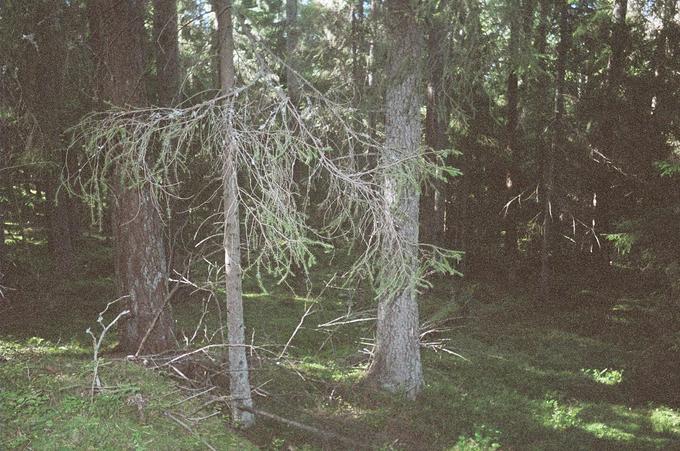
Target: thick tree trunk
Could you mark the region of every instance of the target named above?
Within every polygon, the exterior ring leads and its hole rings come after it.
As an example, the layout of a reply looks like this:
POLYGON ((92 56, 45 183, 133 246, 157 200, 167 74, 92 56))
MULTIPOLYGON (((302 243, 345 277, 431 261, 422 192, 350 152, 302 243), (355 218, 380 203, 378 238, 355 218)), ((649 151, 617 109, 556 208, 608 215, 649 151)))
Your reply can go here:
POLYGON ((554 293, 554 240, 553 220, 557 213, 553 209, 553 203, 555 176, 555 167, 556 155, 564 139, 563 119, 565 104, 564 105, 566 61, 569 44, 569 35, 568 6, 567 2, 560 2, 559 7, 559 24, 560 40, 557 47, 556 71, 552 137, 550 146, 546 146, 543 161, 543 237, 541 253, 541 295, 543 303, 552 302, 554 293))
MULTIPOLYGON (((230 384, 230 392, 232 399, 231 410, 233 421, 241 427, 247 428, 254 424, 255 418, 252 413, 238 408, 242 406, 252 408, 252 401, 250 389, 248 364, 245 347, 245 327, 243 315, 242 288, 241 281, 242 271, 241 267, 239 201, 236 153, 230 136, 225 136, 226 145, 223 151, 223 171, 222 178, 223 188, 224 228, 225 279, 226 289, 229 374, 230 384)), ((235 71, 233 59, 234 46, 231 7, 231 0, 216 0, 220 49, 220 82, 222 93, 227 94, 233 90, 235 82, 235 71)), ((231 129, 231 124, 227 124, 227 129, 231 129)))
MULTIPOLYGON (((386 142, 382 157, 383 163, 388 164, 409 156, 418 155, 421 136, 420 110, 421 102, 420 90, 422 38, 410 0, 387 0, 387 41, 391 43, 389 51, 388 80, 386 94, 386 142)), ((376 343, 374 359, 369 370, 369 378, 385 389, 392 392, 404 392, 409 399, 414 399, 422 390, 423 380, 419 344, 419 319, 416 287, 411 283, 393 297, 380 300, 378 308, 376 343)), ((415 187, 404 186, 403 180, 393 174, 386 173, 384 183, 385 207, 388 220, 394 221, 403 239, 413 244, 403 251, 415 275, 418 268, 418 218, 419 196, 415 187)), ((387 243, 382 250, 386 259, 393 255, 395 250, 387 243)))
POLYGON ((165 305, 168 294, 165 248, 161 238, 163 233, 161 220, 153 204, 150 191, 144 188, 126 188, 119 195, 117 213, 118 236, 120 247, 121 268, 125 282, 125 293, 130 296, 128 304, 131 310, 131 317, 122 324, 120 334, 120 348, 132 352, 136 352, 150 327, 154 325, 140 351, 145 354, 161 352, 175 347, 174 326, 169 308, 165 305), (161 312, 158 321, 154 324, 155 317, 161 312))
MULTIPOLYGON (((120 296, 128 296, 127 303, 132 315, 119 323, 119 349, 125 352, 157 353, 175 347, 173 320, 167 302, 168 292, 167 283, 168 277, 161 218, 154 204, 150 188, 146 184, 133 188, 128 187, 129 180, 124 180, 121 171, 118 167, 113 174, 112 225, 114 237, 114 263, 117 289, 120 296), (152 328, 144 344, 143 338, 152 328)), ((91 0, 88 6, 95 48, 99 53, 102 98, 108 99, 115 105, 144 105, 148 100, 144 80, 144 13, 145 1, 133 0, 110 2, 103 0, 91 0)))

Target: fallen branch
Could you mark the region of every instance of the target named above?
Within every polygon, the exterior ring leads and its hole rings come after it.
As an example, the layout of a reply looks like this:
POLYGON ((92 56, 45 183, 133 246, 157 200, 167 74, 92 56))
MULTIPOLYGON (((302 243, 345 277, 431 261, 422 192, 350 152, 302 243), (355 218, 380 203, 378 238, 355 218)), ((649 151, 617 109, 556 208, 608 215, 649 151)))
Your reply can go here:
POLYGON ((297 326, 283 348, 277 359, 280 360, 285 354, 290 344, 297 333, 301 327, 305 319, 311 312, 314 305, 315 304, 311 304, 306 310, 300 320, 297 326))
POLYGON ((212 451, 218 451, 206 441, 188 425, 175 416, 171 413, 167 411, 163 414, 175 422, 182 427, 187 431, 198 438, 206 447, 212 451))
POLYGON ((327 431, 292 420, 264 411, 250 407, 239 405, 237 408, 244 411, 288 425, 322 437, 327 440, 333 440, 361 449, 366 448, 366 444, 357 442, 353 440, 335 433, 327 431))

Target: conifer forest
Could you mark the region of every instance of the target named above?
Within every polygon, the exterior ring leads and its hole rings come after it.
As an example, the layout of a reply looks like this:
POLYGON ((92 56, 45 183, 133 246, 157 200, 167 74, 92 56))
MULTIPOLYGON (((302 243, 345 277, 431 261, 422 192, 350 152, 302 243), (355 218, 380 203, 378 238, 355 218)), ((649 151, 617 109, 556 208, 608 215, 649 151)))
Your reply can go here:
POLYGON ((680 0, 0 0, 0 450, 680 450, 680 0))

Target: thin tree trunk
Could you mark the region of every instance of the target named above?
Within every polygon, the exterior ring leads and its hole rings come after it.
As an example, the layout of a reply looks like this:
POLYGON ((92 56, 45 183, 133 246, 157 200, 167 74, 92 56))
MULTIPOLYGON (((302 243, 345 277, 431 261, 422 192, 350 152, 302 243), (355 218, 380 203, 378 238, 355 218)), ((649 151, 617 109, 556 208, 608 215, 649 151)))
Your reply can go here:
POLYGON ((567 3, 562 1, 559 5, 559 24, 560 40, 557 47, 557 53, 553 121, 553 132, 550 146, 546 146, 544 155, 543 168, 543 237, 541 253, 541 296, 544 303, 551 302, 554 294, 554 239, 553 220, 556 213, 553 209, 553 203, 555 176, 555 167, 556 155, 563 141, 564 135, 563 124, 565 83, 566 61, 569 44, 568 16, 569 12, 567 3))
MULTIPOLYGON (((420 94, 422 36, 415 20, 416 15, 409 0, 387 0, 387 36, 391 46, 389 50, 388 79, 386 94, 386 142, 382 157, 384 164, 395 162, 405 157, 415 155, 419 152, 421 133, 420 112, 421 100, 420 94)), ((394 297, 381 299, 378 308, 376 343, 374 359, 369 370, 369 378, 385 389, 392 392, 404 392, 409 399, 413 399, 422 391, 423 381, 419 343, 419 319, 416 287, 411 283, 394 297)), ((384 193, 387 203, 385 207, 388 218, 396 223, 398 231, 407 242, 413 243, 412 247, 404 251, 413 271, 418 270, 418 217, 419 195, 414 187, 404 187, 400 177, 387 173, 384 182, 384 193)), ((382 251, 387 259, 393 256, 395 250, 387 243, 382 251)))
MULTIPOLYGON (((503 181, 506 189, 507 203, 518 194, 518 157, 516 153, 518 149, 517 143, 518 139, 518 119, 519 87, 517 69, 518 65, 520 37, 518 18, 511 17, 509 51, 510 59, 506 90, 507 103, 506 108, 506 151, 508 155, 508 167, 503 181)), ((506 275, 509 283, 515 284, 519 254, 517 246, 517 226, 515 222, 515 210, 519 205, 514 202, 506 211, 504 219, 505 225, 504 246, 506 275)), ((514 8, 519 9, 519 1, 515 1, 514 8)))
MULTIPOLYGON (((130 181, 124 179, 120 168, 115 168, 113 178, 113 199, 112 226, 114 237, 114 265, 116 273, 116 285, 120 296, 128 296, 127 304, 132 314, 119 324, 119 349, 125 352, 157 353, 175 347, 173 320, 170 311, 164 308, 168 294, 167 282, 168 276, 163 238, 162 221, 153 201, 152 194, 148 185, 131 188, 127 186, 130 181), (160 316, 141 349, 142 341, 159 312, 160 316)), ((91 0, 88 5, 95 48, 99 53, 102 97, 109 100, 115 105, 144 105, 148 100, 144 80, 144 42, 145 38, 144 19, 145 1, 119 1, 91 0)))
MULTIPOLYGON (((226 289, 229 374, 232 403, 231 410, 233 421, 241 427, 247 428, 254 424, 255 418, 252 413, 238 408, 241 406, 249 408, 253 406, 250 389, 248 363, 245 348, 245 326, 243 316, 243 310, 241 278, 242 274, 241 263, 239 217, 239 202, 236 155, 230 136, 225 136, 226 144, 223 153, 223 168, 222 181, 223 185, 225 280, 226 289)), ((233 59, 234 49, 231 0, 215 0, 220 47, 219 57, 220 61, 220 82, 222 93, 227 94, 233 90, 235 83, 235 71, 233 59)), ((229 130, 232 124, 227 124, 229 130)))

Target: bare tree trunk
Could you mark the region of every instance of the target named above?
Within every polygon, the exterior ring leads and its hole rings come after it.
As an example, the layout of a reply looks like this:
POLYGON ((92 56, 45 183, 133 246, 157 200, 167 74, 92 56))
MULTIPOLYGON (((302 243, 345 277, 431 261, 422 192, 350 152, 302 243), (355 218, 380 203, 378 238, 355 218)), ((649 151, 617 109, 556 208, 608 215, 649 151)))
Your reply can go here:
MULTIPOLYGON (((128 306, 132 313, 130 317, 119 323, 119 349, 125 352, 138 352, 147 331, 152 327, 155 316, 160 315, 140 351, 144 353, 156 353, 175 347, 174 328, 170 311, 165 307, 168 294, 167 282, 168 278, 161 217, 154 205, 151 190, 146 184, 131 189, 118 168, 114 172, 112 226, 114 237, 114 265, 116 272, 116 285, 120 296, 128 296, 128 306)), ((145 1, 119 1, 91 0, 88 5, 95 49, 99 53, 102 97, 108 99, 115 105, 144 105, 148 100, 144 80, 144 15, 145 1)))
MULTIPOLYGON (((233 421, 241 427, 247 428, 254 424, 255 418, 252 413, 238 408, 242 406, 249 408, 253 406, 250 389, 248 363, 245 348, 245 329, 243 310, 241 278, 242 274, 241 263, 239 217, 239 202, 236 155, 230 136, 225 136, 226 144, 223 153, 223 168, 222 181, 223 185, 225 280, 226 288, 229 376, 232 401, 231 410, 233 421)), ((233 59, 234 44, 231 8, 231 0, 215 0, 220 47, 220 82, 222 93, 227 94, 233 90, 235 82, 235 71, 233 59)), ((232 124, 227 124, 229 130, 232 124)))
POLYGON ((544 303, 551 302, 554 294, 554 246, 553 213, 553 201, 555 177, 554 171, 557 151, 562 144, 564 136, 563 123, 566 61, 569 44, 568 16, 569 12, 567 3, 562 1, 559 5, 559 22, 560 40, 557 47, 555 89, 553 119, 553 132, 550 146, 546 146, 543 161, 543 237, 541 253, 541 296, 544 303))
MULTIPOLYGON (((405 157, 415 155, 419 152, 421 133, 420 113, 421 99, 420 95, 422 36, 416 22, 416 15, 409 0, 387 0, 387 37, 390 43, 388 73, 389 78, 386 93, 386 142, 382 157, 385 164, 397 161, 405 157)), ((380 299, 378 310, 376 345, 374 359, 369 370, 369 378, 385 389, 392 392, 404 392, 409 399, 413 399, 423 390, 423 379, 419 343, 419 318, 417 296, 414 284, 412 282, 393 298, 380 299)), ((384 193, 387 203, 385 207, 388 218, 396 223, 397 229, 406 241, 413 244, 406 252, 414 273, 418 270, 418 217, 419 197, 416 187, 405 187, 403 180, 393 174, 387 173, 384 182, 384 193)), ((382 250, 388 259, 396 251, 387 244, 382 250)))

